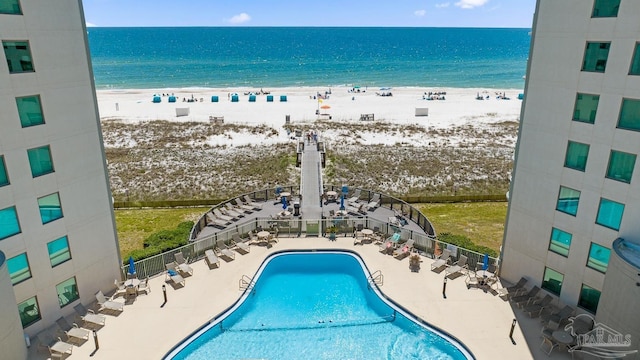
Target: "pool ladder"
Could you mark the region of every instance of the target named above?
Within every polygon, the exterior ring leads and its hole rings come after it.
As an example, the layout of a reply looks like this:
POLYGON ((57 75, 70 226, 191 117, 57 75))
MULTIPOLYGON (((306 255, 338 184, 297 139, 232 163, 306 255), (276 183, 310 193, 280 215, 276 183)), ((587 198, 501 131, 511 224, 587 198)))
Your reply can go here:
POLYGON ((377 270, 368 277, 368 283, 370 287, 372 284, 376 284, 377 286, 381 286, 383 285, 384 277, 381 271, 382 270, 377 270))
POLYGON ((253 289, 255 285, 255 281, 250 277, 246 275, 243 275, 239 281, 239 290, 242 291, 247 290, 251 290, 253 289))

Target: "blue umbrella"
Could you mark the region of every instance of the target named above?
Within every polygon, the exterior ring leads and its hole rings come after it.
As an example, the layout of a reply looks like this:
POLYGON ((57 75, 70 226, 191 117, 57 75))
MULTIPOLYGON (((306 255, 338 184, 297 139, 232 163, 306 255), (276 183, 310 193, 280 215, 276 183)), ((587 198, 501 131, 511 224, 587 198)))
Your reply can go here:
POLYGON ((281 198, 282 206, 283 210, 286 210, 287 208, 287 200, 285 196, 282 196, 281 198))
POLYGON ((345 210, 344 201, 344 195, 345 194, 341 195, 340 206, 340 210, 345 210))
POLYGON ((486 271, 488 269, 489 265, 489 256, 488 254, 484 254, 483 261, 482 270, 486 271))
POLYGON ((133 257, 131 256, 130 255, 129 262, 129 266, 128 273, 131 275, 135 275, 136 273, 136 271, 133 257))

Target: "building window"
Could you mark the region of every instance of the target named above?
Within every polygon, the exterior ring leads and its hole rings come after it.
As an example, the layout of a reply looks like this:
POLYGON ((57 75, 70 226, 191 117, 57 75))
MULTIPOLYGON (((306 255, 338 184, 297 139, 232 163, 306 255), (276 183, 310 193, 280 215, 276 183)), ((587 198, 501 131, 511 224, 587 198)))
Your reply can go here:
POLYGON ((18 304, 18 308, 23 328, 25 328, 41 319, 38 303, 36 297, 32 297, 18 304))
POLYGON ((40 198, 38 198, 38 204, 43 225, 63 217, 59 195, 58 193, 54 193, 40 198))
POLYGON ((594 314, 596 313, 601 293, 600 291, 588 286, 583 284, 582 286, 578 303, 578 306, 594 314))
POLYGON ((33 178, 40 176, 50 173, 54 172, 53 164, 49 145, 41 147, 27 150, 29 160, 32 174, 33 178))
POLYGON ((4 158, 5 157, 0 155, 0 187, 5 186, 10 184, 8 177, 4 159, 4 158))
POLYGON ((572 234, 563 231, 556 228, 552 228, 551 238, 550 241, 549 250, 558 254, 562 255, 566 257, 568 256, 572 238, 572 234))
POLYGON ((9 274, 13 285, 17 284, 32 277, 30 270, 28 259, 26 253, 23 253, 7 260, 7 265, 9 274))
POLYGON ((584 58, 583 62, 582 71, 597 72, 605 72, 608 55, 610 46, 610 42, 587 42, 584 58))
POLYGON ((79 295, 76 283, 75 277, 73 277, 57 285, 56 286, 56 290, 58 295, 59 303, 60 307, 63 307, 79 298, 79 295))
POLYGON ((32 72, 34 71, 30 49, 28 41, 2 41, 3 46, 9 71, 9 72, 13 74, 17 73, 32 72))
POLYGON ((554 294, 559 296, 560 294, 564 275, 550 268, 545 267, 544 277, 542 283, 541 288, 546 290, 554 294))
POLYGON ((630 183, 635 164, 636 158, 635 154, 626 153, 612 150, 610 154, 606 177, 615 180, 627 183, 630 183))
POLYGON ((588 267, 603 273, 606 273, 610 256, 610 252, 611 250, 595 243, 591 243, 587 264, 587 268, 588 267))
POLYGON ((618 128, 637 131, 640 131, 640 100, 630 99, 623 99, 621 108, 620 115, 617 126, 618 128))
POLYGON ((561 186, 560 189, 556 210, 575 216, 577 213, 580 195, 580 191, 565 187, 561 186))
POLYGON ((619 230, 624 210, 625 205, 620 203, 603 198, 601 198, 596 221, 597 224, 610 228, 614 230, 619 230))
POLYGON ((617 17, 619 7, 620 3, 620 0, 594 0, 594 6, 593 10, 592 17, 617 17))
POLYGON ((0 1, 0 14, 22 14, 19 2, 18 0, 2 0, 4 1, 0 1))
POLYGON ((573 116, 573 120, 593 124, 595 121, 596 114, 599 101, 599 95, 577 93, 573 116))
POLYGON ((636 43, 634 54, 632 61, 630 70, 629 74, 632 75, 640 75, 640 43, 636 43))
POLYGON ((68 244, 68 240, 67 236, 64 236, 47 244, 49 256, 51 262, 51 266, 54 267, 72 258, 71 256, 68 244))
POLYGON ((14 207, 8 207, 10 208, 0 209, 0 240, 10 237, 21 232, 21 230, 17 215, 16 208, 14 207))
POLYGON ((588 155, 590 146, 586 144, 570 141, 568 143, 565 159, 565 167, 581 171, 585 171, 587 160, 588 155))
POLYGON ((39 125, 44 123, 43 111, 41 106, 40 95, 35 95, 37 96, 20 97, 16 99, 17 106, 19 114, 21 124, 23 128, 31 126, 39 125))

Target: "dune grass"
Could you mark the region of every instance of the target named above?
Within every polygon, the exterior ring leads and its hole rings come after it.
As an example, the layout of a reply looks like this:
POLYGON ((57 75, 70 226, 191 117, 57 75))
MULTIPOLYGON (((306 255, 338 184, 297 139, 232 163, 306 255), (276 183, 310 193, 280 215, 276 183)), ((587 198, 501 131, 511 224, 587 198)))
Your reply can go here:
POLYGON ((507 202, 480 202, 476 203, 448 203, 426 204, 413 204, 422 211, 432 223, 437 233, 448 233, 467 236, 473 243, 491 248, 499 252, 502 242, 507 209, 507 202))
POLYGON ((127 259, 131 251, 143 248, 143 242, 145 238, 154 233, 161 230, 170 230, 175 229, 178 224, 184 221, 197 221, 201 215, 205 213, 210 208, 200 207, 195 208, 177 208, 155 209, 133 209, 115 210, 116 225, 119 241, 121 255, 123 259, 127 259))

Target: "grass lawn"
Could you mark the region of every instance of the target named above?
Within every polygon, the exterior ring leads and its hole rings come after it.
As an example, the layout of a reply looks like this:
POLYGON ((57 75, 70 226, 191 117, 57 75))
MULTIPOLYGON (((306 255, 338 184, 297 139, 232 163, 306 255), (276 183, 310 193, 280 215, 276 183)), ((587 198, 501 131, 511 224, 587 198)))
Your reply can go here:
POLYGON ((484 245, 499 252, 502 242, 507 209, 507 202, 480 202, 476 203, 453 203, 419 204, 414 205, 422 211, 432 223, 435 229, 437 234, 447 232, 453 234, 465 235, 474 243, 478 245, 484 245))
POLYGON ((115 217, 121 255, 123 259, 127 258, 130 251, 143 248, 143 243, 144 239, 153 233, 162 230, 175 229, 178 224, 184 221, 192 221, 196 222, 200 216, 211 208, 206 207, 198 208, 179 208, 157 209, 137 209, 115 210, 115 217))

